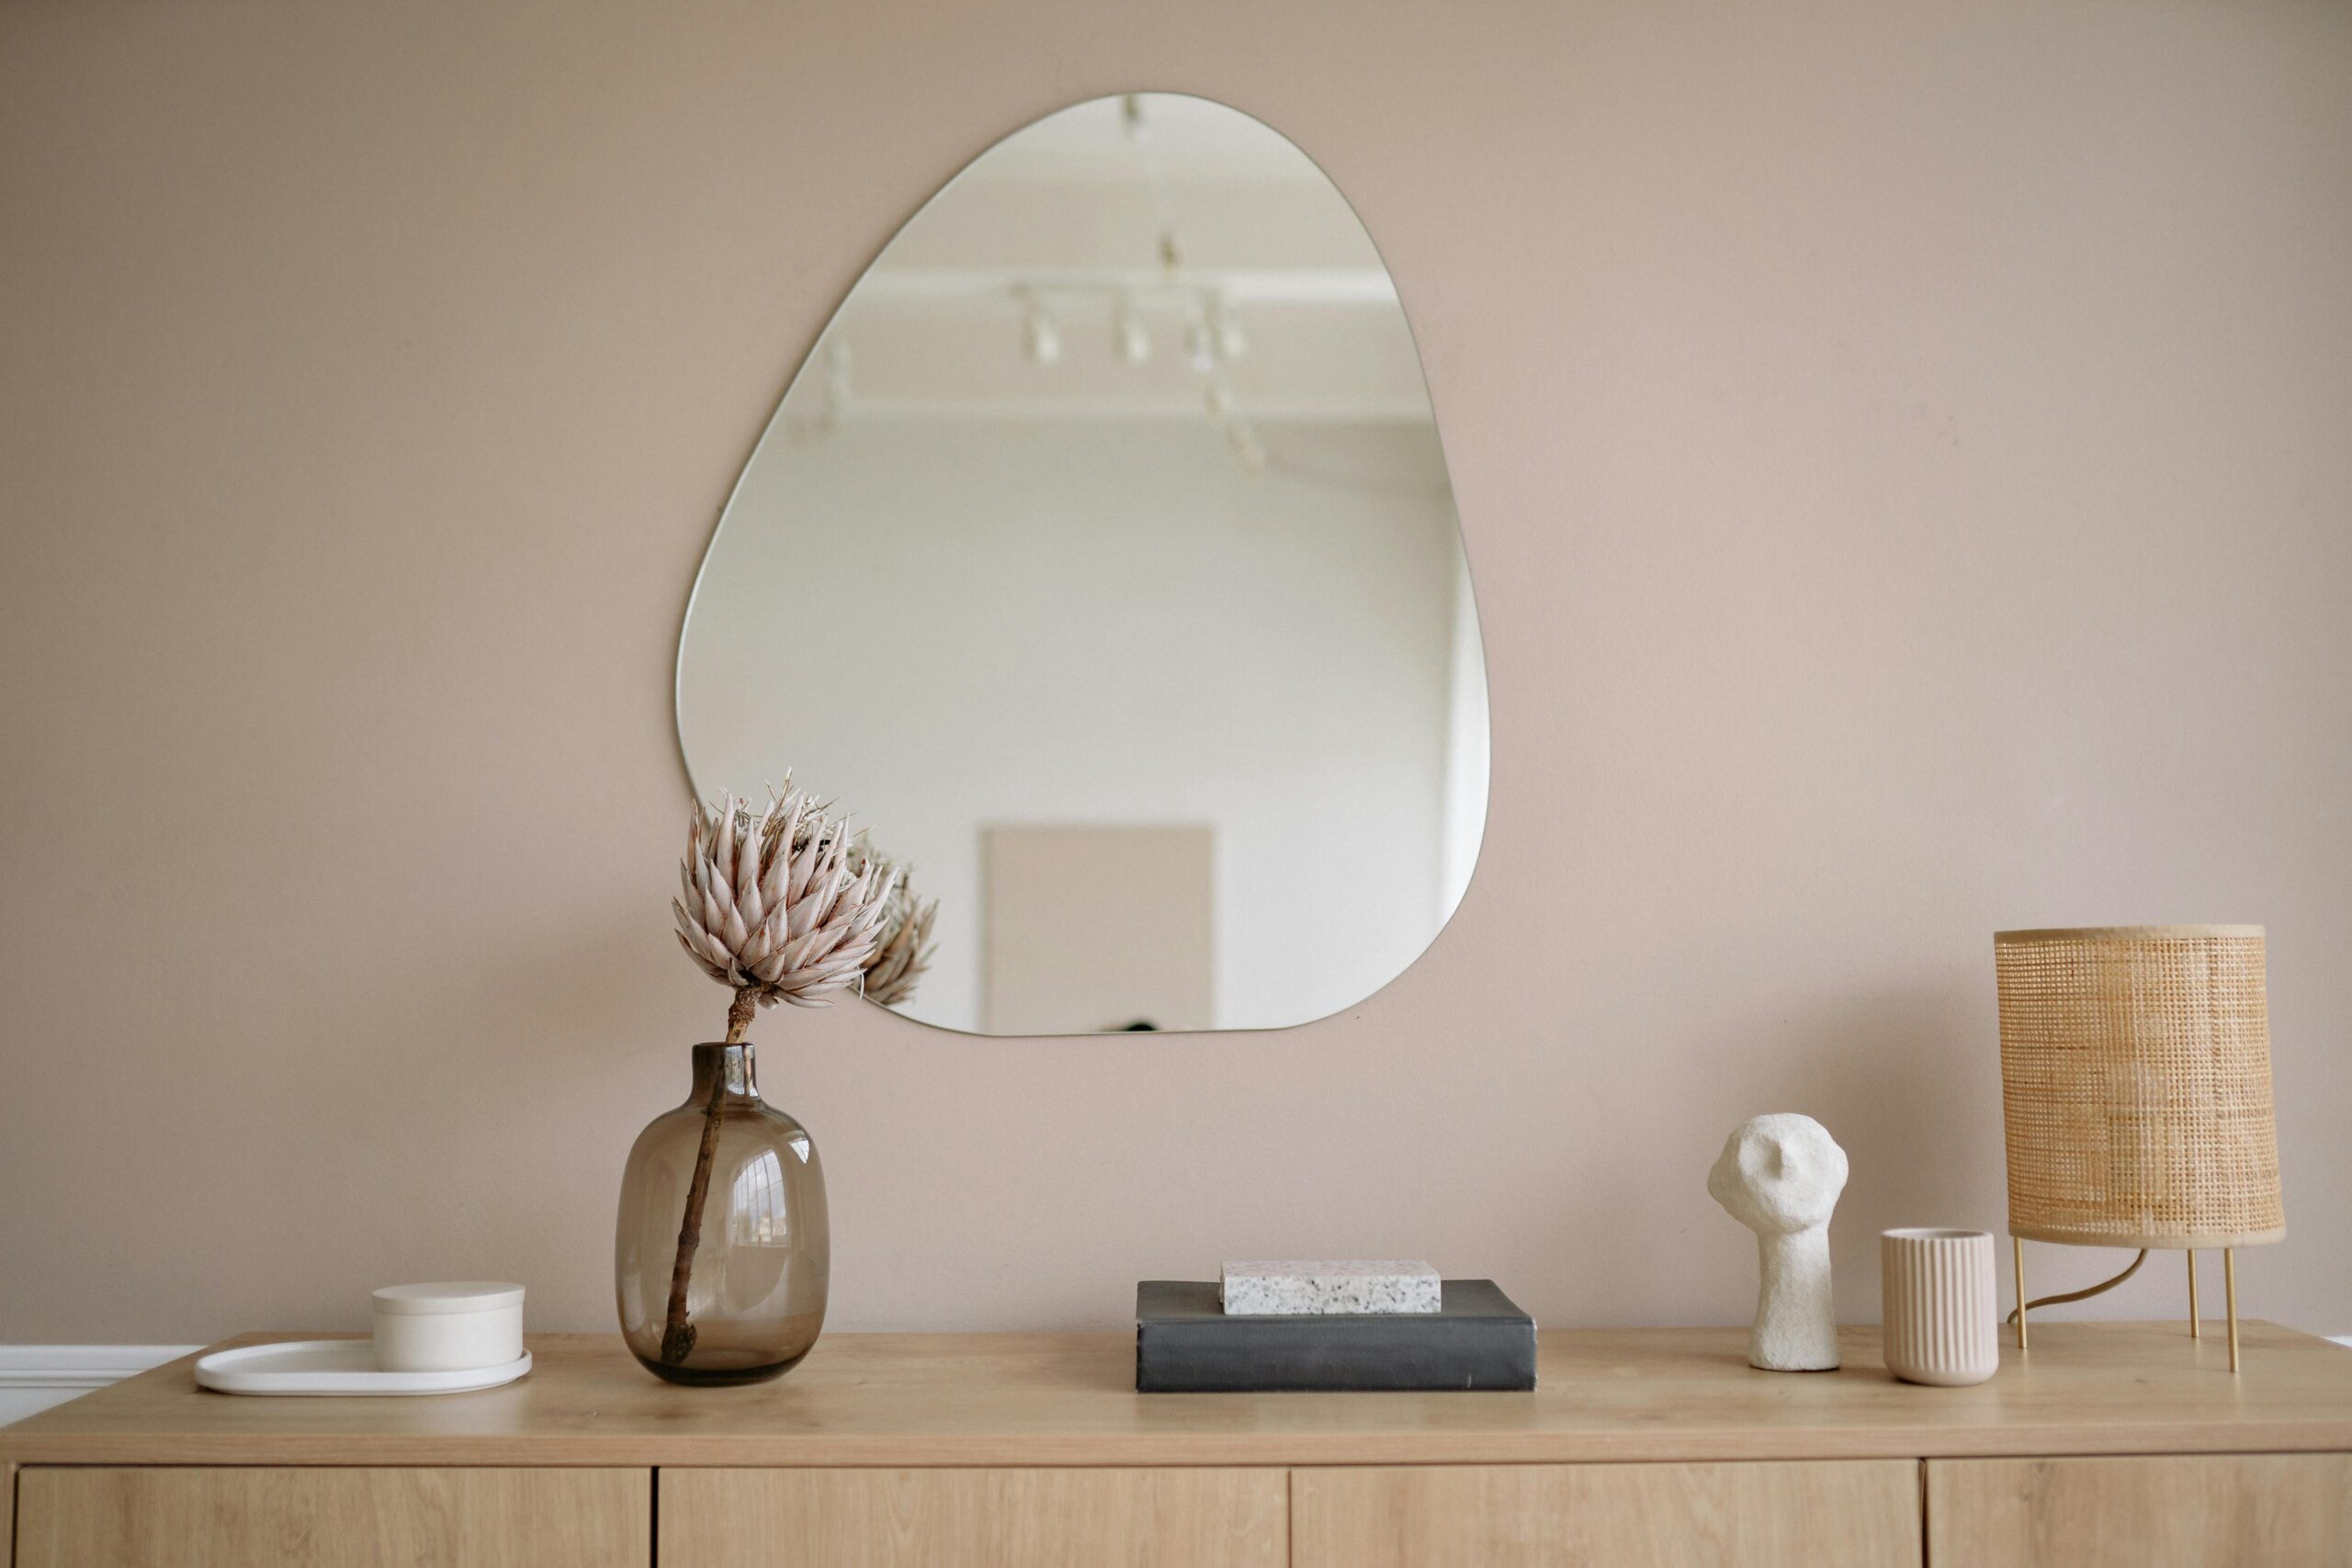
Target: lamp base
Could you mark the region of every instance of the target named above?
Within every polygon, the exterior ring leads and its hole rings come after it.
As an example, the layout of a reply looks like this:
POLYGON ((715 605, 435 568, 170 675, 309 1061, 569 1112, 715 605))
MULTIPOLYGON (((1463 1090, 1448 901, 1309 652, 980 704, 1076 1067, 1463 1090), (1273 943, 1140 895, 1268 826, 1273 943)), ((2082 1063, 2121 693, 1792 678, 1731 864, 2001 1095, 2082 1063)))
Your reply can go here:
MULTIPOLYGON (((2027 1300, 2023 1248, 2024 1235, 2012 1232, 2013 1273, 2018 1304, 2008 1317, 2018 1330, 2018 1347, 2021 1352, 2029 1350, 2029 1315, 2031 1308, 2086 1300, 2112 1290, 2132 1277, 2145 1262, 2150 1248, 2143 1245, 2132 1264, 2114 1277, 2085 1290, 2027 1300)), ((2224 1274, 2229 1369, 2233 1375, 2239 1371, 2240 1349, 2233 1246, 2223 1246, 2224 1274)), ((2189 1337, 2201 1338, 2195 1247, 2187 1248, 2189 1337)))

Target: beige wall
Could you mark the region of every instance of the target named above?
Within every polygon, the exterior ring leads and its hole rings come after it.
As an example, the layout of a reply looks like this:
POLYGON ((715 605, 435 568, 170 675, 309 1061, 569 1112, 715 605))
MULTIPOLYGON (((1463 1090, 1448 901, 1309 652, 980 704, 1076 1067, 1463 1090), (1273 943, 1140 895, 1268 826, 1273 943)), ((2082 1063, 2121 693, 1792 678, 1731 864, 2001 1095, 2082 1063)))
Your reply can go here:
MULTIPOLYGON (((0 21, 0 1339, 192 1340, 252 1326, 357 1326, 373 1283, 492 1274, 527 1281, 538 1327, 607 1326, 611 1201, 628 1140, 684 1086, 684 1045, 714 1031, 723 998, 675 954, 662 906, 683 792, 667 685, 680 609, 710 520, 794 361, 891 226, 968 155, 1042 110, 1138 85, 1221 96, 1293 136, 1360 205, 1421 332, 1478 585, 1493 674, 1495 775, 1485 862, 1454 925, 1404 978, 1341 1017, 1278 1036, 978 1043, 856 1008, 762 1021, 768 1083, 820 1137, 835 1192, 837 1326, 1118 1325, 1139 1274, 1204 1274, 1226 1254, 1413 1255, 1500 1280, 1550 1323, 1734 1321, 1749 1307, 1751 1244, 1702 1189, 1727 1126, 1768 1108, 1819 1114, 1853 1156, 1837 1245, 1843 1308, 1871 1316, 1877 1227, 2002 1220, 1988 931, 1999 925, 2153 919, 2268 921, 2291 1238, 2243 1270, 2251 1312, 2349 1331, 2352 865, 2352 9, 2331 4, 697 4, 653 7, 11 5, 0 21)), ((2173 1310, 2172 1268, 2136 1281, 2120 1312, 2173 1310)), ((2050 1255, 2042 1280, 2086 1280, 2108 1259, 2050 1255)))

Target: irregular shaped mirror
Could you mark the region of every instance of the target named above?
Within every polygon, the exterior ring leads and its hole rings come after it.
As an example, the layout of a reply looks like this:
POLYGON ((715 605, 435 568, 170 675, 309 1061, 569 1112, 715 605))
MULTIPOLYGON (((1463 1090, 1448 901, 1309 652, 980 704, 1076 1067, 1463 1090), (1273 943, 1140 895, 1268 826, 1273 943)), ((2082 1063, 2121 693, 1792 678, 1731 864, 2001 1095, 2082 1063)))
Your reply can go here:
POLYGON ((1356 1004, 1411 964, 1463 897, 1481 840, 1487 787, 1487 714, 1481 643, 1444 460, 1410 332, 1382 260, 1343 197, 1297 147, 1245 114, 1188 96, 1138 95, 1083 103, 993 146, 909 220, 826 327, 744 469, 707 551, 683 633, 676 682, 680 740, 697 790, 758 795, 785 777, 842 805, 937 907, 931 966, 898 1010, 933 1024, 989 1034, 1267 1028, 1306 1021, 1356 1004))

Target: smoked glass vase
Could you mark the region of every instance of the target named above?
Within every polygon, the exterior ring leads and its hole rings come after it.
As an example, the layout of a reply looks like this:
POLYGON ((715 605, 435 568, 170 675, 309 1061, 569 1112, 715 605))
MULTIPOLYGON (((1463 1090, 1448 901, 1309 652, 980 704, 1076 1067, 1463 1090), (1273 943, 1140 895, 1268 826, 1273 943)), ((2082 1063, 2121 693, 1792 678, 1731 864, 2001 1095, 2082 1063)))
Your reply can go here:
POLYGON ((694 1046, 692 1088, 684 1103, 654 1119, 636 1139, 624 1175, 616 1233, 616 1297, 623 1335, 632 1353, 655 1375, 683 1384, 744 1383, 777 1377, 801 1361, 820 1336, 827 1303, 829 1245, 825 1193, 817 1150, 802 1125, 760 1098, 751 1044, 694 1046))

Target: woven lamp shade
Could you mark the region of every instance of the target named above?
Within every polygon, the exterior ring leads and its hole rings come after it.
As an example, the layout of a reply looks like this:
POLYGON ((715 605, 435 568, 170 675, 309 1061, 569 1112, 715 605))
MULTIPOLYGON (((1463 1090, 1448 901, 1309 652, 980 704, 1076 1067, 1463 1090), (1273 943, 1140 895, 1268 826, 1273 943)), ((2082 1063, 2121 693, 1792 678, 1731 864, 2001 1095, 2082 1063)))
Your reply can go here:
POLYGON ((2238 1247, 2276 1241, 2285 1235, 2270 1069, 2263 929, 2245 925, 2021 931, 1995 935, 2011 1235, 2060 1244, 2154 1248, 2238 1247))

